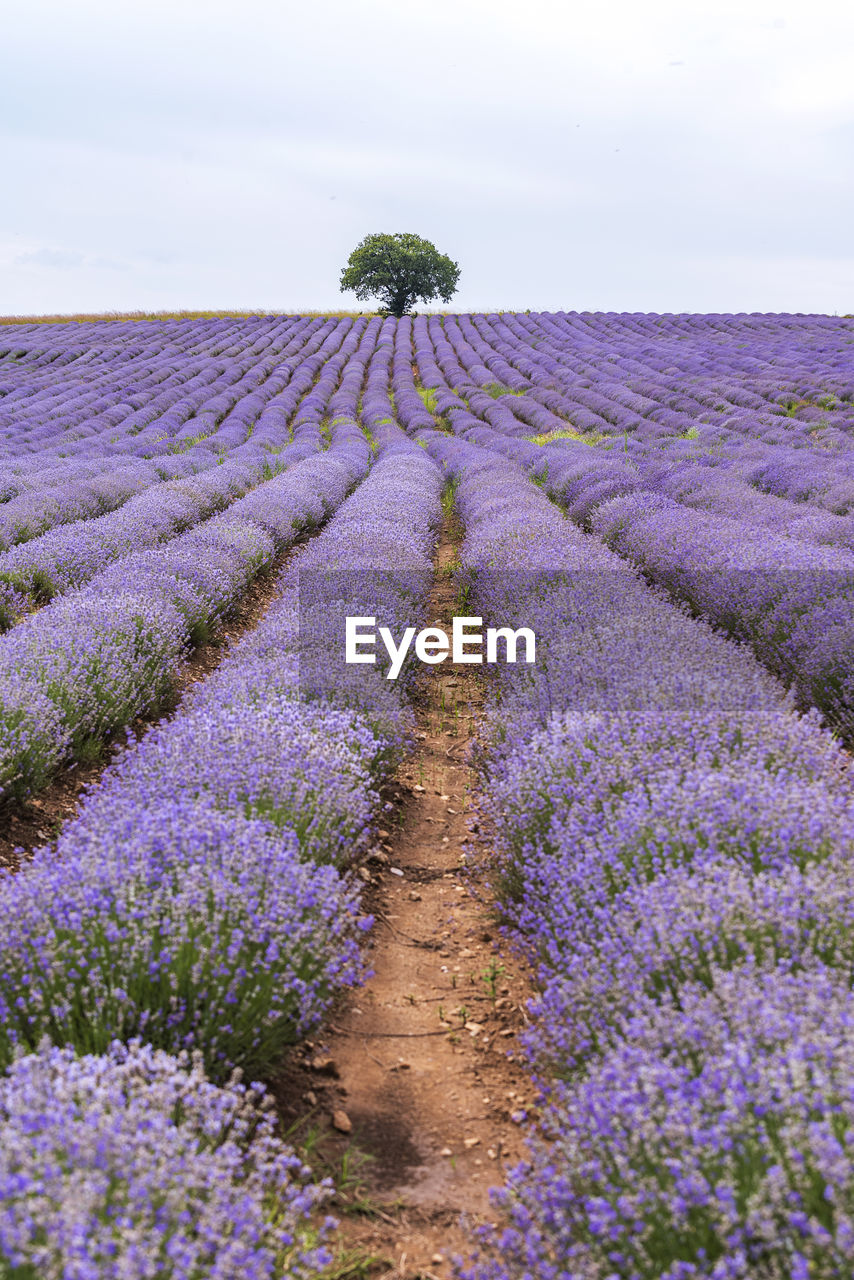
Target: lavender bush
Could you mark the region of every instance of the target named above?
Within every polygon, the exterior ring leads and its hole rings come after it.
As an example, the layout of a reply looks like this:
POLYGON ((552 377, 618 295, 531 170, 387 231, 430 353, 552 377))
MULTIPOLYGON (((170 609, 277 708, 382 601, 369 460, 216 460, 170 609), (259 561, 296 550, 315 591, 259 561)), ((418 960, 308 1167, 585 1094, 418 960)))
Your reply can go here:
MULTIPOLYGON (((427 591, 443 470, 466 528, 460 583, 467 611, 538 632, 537 665, 497 669, 475 759, 497 842, 489 867, 507 932, 532 962, 541 985, 525 1047, 545 1095, 545 1129, 501 1196, 506 1225, 487 1235, 473 1277, 846 1277, 851 1253, 851 866, 854 832, 846 756, 810 704, 845 735, 853 722, 854 413, 850 317, 669 315, 537 313, 391 319, 286 317, 112 325, 11 326, 0 331, 0 583, 0 781, 3 795, 40 786, 56 763, 156 699, 190 638, 199 638, 278 549, 337 515, 290 564, 270 612, 165 723, 120 758, 52 848, 0 885, 0 1058, 52 1042, 115 1056, 114 1037, 199 1053, 221 1082, 236 1062, 260 1073, 322 1017, 335 990, 358 977, 359 908, 346 869, 370 835, 378 788, 409 739, 411 666, 388 682, 385 664, 344 670, 339 636, 346 613, 380 614, 395 632, 417 620, 427 591)), ((55 1256, 16 1254, 13 1274, 72 1274, 77 1236, 55 1256)), ((293 1267, 259 1225, 241 1275, 293 1267)), ((147 1194, 143 1165, 129 1180, 147 1194)))
MULTIPOLYGON (((41 850, 19 873, 0 880, 0 914, 7 922, 0 958, 0 1061, 9 1061, 17 1047, 35 1048, 42 1036, 92 1052, 137 1035, 172 1052, 197 1047, 217 1080, 237 1064, 257 1074, 269 1071, 283 1050, 318 1024, 336 990, 359 979, 358 931, 366 926, 346 870, 369 836, 379 784, 408 738, 407 682, 389 683, 380 669, 341 689, 300 680, 300 616, 293 578, 334 568, 358 584, 372 559, 392 621, 421 607, 441 506, 440 472, 419 449, 404 439, 379 457, 369 475, 284 575, 282 600, 231 652, 210 680, 199 682, 174 717, 152 730, 110 768, 52 849, 41 850), (367 554, 359 536, 367 526, 372 540, 367 554)), ((326 647, 340 619, 327 614, 326 647)))
POLYGON ((464 1273, 475 1280, 530 1276, 652 1277, 842 1276, 851 1247, 848 1046, 851 1025, 850 872, 854 843, 854 810, 845 783, 845 756, 812 716, 806 718, 752 657, 674 606, 567 524, 522 473, 473 445, 426 432, 422 437, 456 482, 457 507, 467 526, 462 558, 469 608, 490 618, 534 626, 543 648, 535 668, 500 668, 476 761, 498 841, 489 868, 501 896, 505 922, 536 967, 542 987, 525 1045, 546 1096, 545 1125, 527 1163, 512 1172, 498 1200, 506 1224, 484 1234, 482 1256, 464 1273))
POLYGON ((0 1274, 10 1280, 110 1280, 130 1276, 201 1280, 308 1278, 327 1266, 332 1257, 307 1220, 330 1193, 328 1185, 312 1183, 310 1172, 276 1134, 262 1090, 241 1084, 237 1075, 221 1087, 208 1082, 197 1056, 171 1056, 135 1041, 126 1046, 115 1042, 104 1054, 78 1057, 70 1050, 42 1045, 39 1052, 17 1059, 0 1085, 0 1274))
POLYGON ((851 1049, 854 996, 840 975, 819 968, 795 975, 783 969, 758 974, 748 968, 717 976, 713 994, 689 985, 681 990, 679 1007, 637 1006, 619 1046, 595 1063, 582 1083, 553 1091, 545 1127, 551 1145, 536 1144, 532 1162, 515 1167, 498 1199, 507 1214, 507 1226, 485 1236, 486 1255, 464 1273, 473 1280, 498 1280, 522 1276, 649 1280, 708 1280, 840 1278, 848 1274, 854 1238, 854 1172, 849 1135, 854 1118, 851 1049))
POLYGON ((38 785, 61 761, 67 749, 77 749, 126 723, 132 716, 155 707, 170 686, 174 670, 195 633, 212 622, 238 600, 251 578, 300 533, 324 518, 368 465, 365 453, 343 439, 326 456, 307 459, 265 485, 264 504, 247 506, 253 495, 238 501, 227 511, 170 542, 163 551, 149 551, 119 561, 76 592, 57 599, 0 639, 0 700, 9 730, 13 729, 20 695, 13 691, 26 688, 31 701, 46 698, 61 712, 62 736, 40 737, 37 752, 31 743, 10 753, 3 769, 9 789, 19 794, 38 785))
POLYGON ((338 986, 355 981, 361 971, 355 941, 359 916, 356 898, 332 870, 302 861, 296 833, 188 798, 155 804, 143 793, 134 807, 123 804, 119 796, 106 797, 63 835, 56 850, 42 850, 17 875, 0 878, 4 942, 0 959, 0 1059, 7 1064, 18 1047, 34 1049, 46 1033, 58 1044, 73 1043, 82 1051, 104 1052, 113 1039, 142 1035, 149 1043, 172 1051, 201 1046, 209 1069, 220 1079, 237 1063, 259 1074, 321 1018, 338 986))

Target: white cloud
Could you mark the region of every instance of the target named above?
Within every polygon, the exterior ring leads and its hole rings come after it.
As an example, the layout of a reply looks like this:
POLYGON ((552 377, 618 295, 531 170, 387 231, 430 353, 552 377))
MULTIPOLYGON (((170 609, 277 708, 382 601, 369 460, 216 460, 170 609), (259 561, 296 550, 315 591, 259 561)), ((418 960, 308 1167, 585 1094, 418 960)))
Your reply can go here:
POLYGON ((579 305, 581 289, 629 309, 715 307, 764 307, 762 294, 791 309, 844 309, 852 177, 849 160, 854 128, 854 94, 845 51, 854 45, 854 15, 832 0, 650 0, 561 5, 545 0, 432 0, 428 8, 399 0, 315 0, 311 6, 244 0, 237 11, 229 0, 148 0, 145 6, 117 6, 112 0, 31 0, 4 18, 5 71, 0 70, 0 163, 8 176, 0 218, 5 310, 186 305, 333 306, 341 303, 336 280, 349 251, 370 230, 411 230, 428 237, 463 266, 459 307, 579 305))
POLYGON ((66 269, 82 265, 85 260, 84 255, 75 250, 53 249, 45 247, 18 254, 15 259, 16 264, 27 266, 44 267, 54 269, 66 269))

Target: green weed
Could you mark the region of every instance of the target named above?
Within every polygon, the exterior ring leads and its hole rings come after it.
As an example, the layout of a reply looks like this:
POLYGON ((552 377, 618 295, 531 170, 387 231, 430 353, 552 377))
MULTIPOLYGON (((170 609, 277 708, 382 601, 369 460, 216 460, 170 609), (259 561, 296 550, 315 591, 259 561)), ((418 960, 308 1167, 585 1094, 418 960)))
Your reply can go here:
POLYGON ((526 394, 524 390, 515 390, 497 382, 483 385, 480 389, 490 396, 495 399, 505 395, 511 395, 518 396, 526 394))
POLYGON ((584 433, 570 427, 532 436, 524 437, 531 443, 540 446, 546 445, 562 439, 570 439, 591 446, 597 445, 604 437, 598 433, 592 432, 584 433))
POLYGON ((417 391, 425 407, 430 413, 435 415, 437 412, 436 389, 432 388, 418 387, 417 391))

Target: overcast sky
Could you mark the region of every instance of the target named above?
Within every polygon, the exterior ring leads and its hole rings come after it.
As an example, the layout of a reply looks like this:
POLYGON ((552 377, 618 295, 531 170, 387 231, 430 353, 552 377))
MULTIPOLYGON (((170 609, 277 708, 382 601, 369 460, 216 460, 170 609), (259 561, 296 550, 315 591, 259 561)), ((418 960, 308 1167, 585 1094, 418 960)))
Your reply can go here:
POLYGON ((0 314, 192 307, 298 310, 361 306, 337 284, 350 252, 366 233, 408 231, 426 237, 462 267, 452 310, 535 309, 657 311, 854 311, 854 7, 837 0, 590 0, 198 0, 27 0, 4 10, 0 59, 0 314))

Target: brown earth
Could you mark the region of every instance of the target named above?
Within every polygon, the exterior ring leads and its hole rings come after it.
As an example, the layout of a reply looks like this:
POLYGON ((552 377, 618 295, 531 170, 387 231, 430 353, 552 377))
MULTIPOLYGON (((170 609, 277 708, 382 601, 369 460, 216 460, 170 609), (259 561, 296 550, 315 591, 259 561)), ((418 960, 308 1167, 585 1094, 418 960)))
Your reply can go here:
MULTIPOLYGON (((464 759, 484 694, 472 667, 445 663, 425 669, 416 699, 419 745, 400 770, 386 797, 393 806, 379 832, 381 842, 359 873, 367 880, 366 905, 377 919, 367 957, 374 975, 339 1008, 322 1039, 301 1048, 276 1084, 282 1117, 317 1172, 329 1171, 345 1184, 332 1209, 341 1222, 338 1246, 363 1260, 344 1274, 384 1273, 389 1278, 451 1274, 447 1258, 471 1250, 471 1227, 494 1218, 487 1192, 502 1181, 503 1166, 524 1157, 523 1123, 534 1115, 534 1086, 517 1061, 517 1041, 531 989, 520 962, 498 946, 498 931, 477 866, 489 843, 473 801, 474 776, 464 759)), ((440 548, 440 573, 431 598, 429 617, 449 629, 456 603, 455 588, 441 569, 453 560, 454 542, 446 535, 440 548)))

